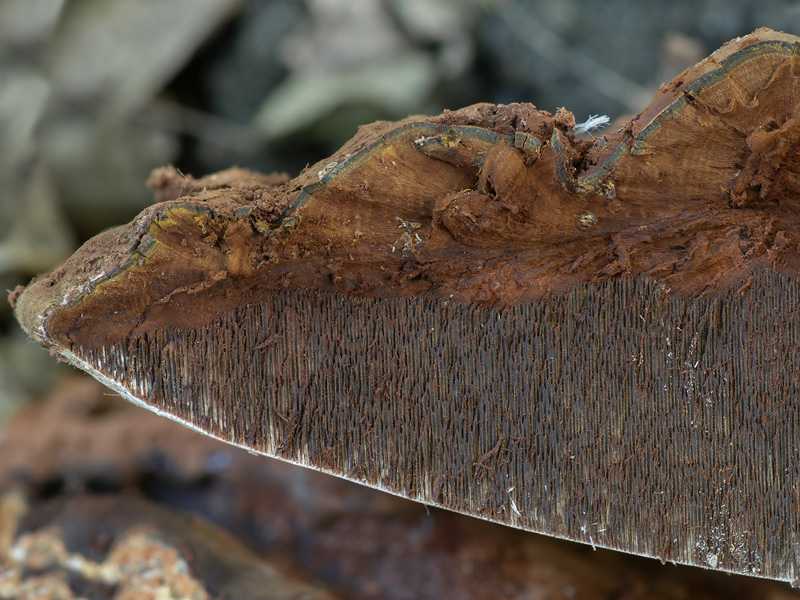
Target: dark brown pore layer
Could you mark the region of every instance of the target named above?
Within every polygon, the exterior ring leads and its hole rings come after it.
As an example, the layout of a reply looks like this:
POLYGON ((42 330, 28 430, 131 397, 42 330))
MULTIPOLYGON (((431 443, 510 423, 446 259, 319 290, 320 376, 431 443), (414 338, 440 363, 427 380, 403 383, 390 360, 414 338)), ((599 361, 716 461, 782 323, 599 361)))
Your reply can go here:
POLYGON ((433 298, 362 299, 327 293, 281 292, 228 314, 202 329, 161 328, 97 350, 79 350, 79 358, 123 385, 133 395, 224 440, 425 501, 528 529, 676 561, 788 580, 800 578, 797 552, 800 525, 800 377, 800 282, 768 271, 758 274, 747 292, 694 301, 667 296, 654 285, 632 277, 579 287, 546 303, 529 303, 503 310, 471 308, 433 298))

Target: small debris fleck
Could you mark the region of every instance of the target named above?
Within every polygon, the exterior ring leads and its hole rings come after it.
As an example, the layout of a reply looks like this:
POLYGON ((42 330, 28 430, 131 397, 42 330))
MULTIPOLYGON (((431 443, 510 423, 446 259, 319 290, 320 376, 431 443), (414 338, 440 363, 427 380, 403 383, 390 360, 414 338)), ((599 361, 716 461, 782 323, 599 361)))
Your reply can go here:
POLYGON ((587 133, 593 130, 601 129, 610 122, 610 118, 605 115, 590 115, 586 121, 582 123, 576 124, 573 130, 575 134, 587 133))
POLYGON ((322 169, 318 173, 318 178, 321 180, 331 171, 339 164, 335 161, 329 163, 322 169))
POLYGON ((421 228, 422 224, 418 222, 406 220, 401 217, 397 216, 396 215, 395 219, 400 222, 399 228, 405 229, 406 232, 410 233, 417 229, 421 228))

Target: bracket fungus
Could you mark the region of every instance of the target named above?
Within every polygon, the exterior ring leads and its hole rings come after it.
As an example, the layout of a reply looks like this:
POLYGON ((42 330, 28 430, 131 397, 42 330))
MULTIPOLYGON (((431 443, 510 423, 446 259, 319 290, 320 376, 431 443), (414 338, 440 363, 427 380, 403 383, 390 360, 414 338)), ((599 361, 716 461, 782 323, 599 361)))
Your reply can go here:
POLYGON ((800 332, 795 315, 800 267, 800 39, 762 28, 725 46, 663 87, 637 117, 598 140, 577 137, 573 115, 562 108, 554 116, 529 104, 479 104, 433 116, 367 124, 336 153, 283 183, 240 171, 218 174, 171 200, 183 179, 172 169, 159 170, 150 181, 159 200, 130 223, 90 239, 63 267, 11 295, 19 320, 33 338, 142 405, 225 441, 433 504, 535 531, 676 561, 791 580, 800 578, 791 545, 800 529, 798 377, 794 368, 800 332), (721 514, 738 551, 707 551, 721 514))

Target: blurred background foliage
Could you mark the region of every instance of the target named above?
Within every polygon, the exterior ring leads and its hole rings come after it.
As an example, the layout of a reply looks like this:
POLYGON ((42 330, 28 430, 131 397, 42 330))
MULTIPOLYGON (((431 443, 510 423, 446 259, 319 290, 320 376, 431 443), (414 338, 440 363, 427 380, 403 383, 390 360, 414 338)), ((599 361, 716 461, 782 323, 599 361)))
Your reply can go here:
MULTIPOLYGON (((263 0, 0 0, 0 282, 6 291, 63 261, 82 241, 106 227, 127 221, 152 201, 144 183, 151 169, 169 163, 197 176, 236 165, 265 172, 285 171, 294 176, 305 166, 328 155, 355 133, 358 124, 380 119, 398 119, 412 113, 434 114, 477 102, 531 102, 551 113, 564 104, 582 121, 592 113, 629 118, 645 106, 657 88, 725 42, 762 26, 800 34, 800 4, 776 0, 673 0, 667 3, 636 0, 263 0)), ((21 401, 44 392, 59 372, 52 358, 28 341, 13 321, 8 303, 0 303, 0 421, 21 401)))

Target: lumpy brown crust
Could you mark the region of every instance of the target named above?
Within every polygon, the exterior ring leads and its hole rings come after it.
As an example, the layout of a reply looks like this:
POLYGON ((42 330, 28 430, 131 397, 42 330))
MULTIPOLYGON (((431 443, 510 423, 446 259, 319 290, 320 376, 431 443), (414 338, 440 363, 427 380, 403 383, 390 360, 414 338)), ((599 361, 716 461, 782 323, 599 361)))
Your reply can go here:
POLYGON ((44 345, 96 347, 167 325, 195 327, 280 289, 322 290, 371 297, 430 295, 463 303, 505 306, 544 299, 582 285, 624 276, 652 277, 673 294, 696 298, 746 287, 753 270, 771 268, 795 277, 800 271, 798 202, 800 123, 798 38, 764 29, 730 43, 662 88, 650 104, 626 126, 595 141, 573 134, 573 115, 562 109, 554 116, 529 104, 475 105, 433 117, 411 117, 401 122, 368 124, 334 156, 308 168, 295 179, 232 170, 197 180, 186 178, 170 167, 156 171, 149 182, 159 200, 131 223, 91 239, 62 267, 12 297, 22 325, 44 345))

